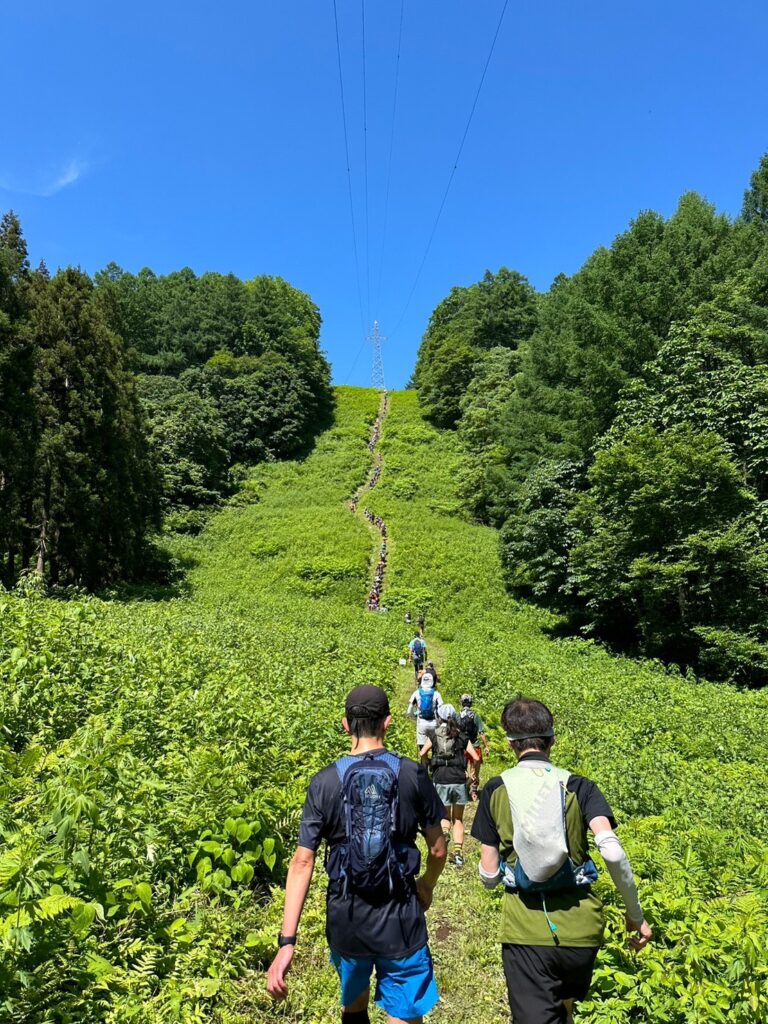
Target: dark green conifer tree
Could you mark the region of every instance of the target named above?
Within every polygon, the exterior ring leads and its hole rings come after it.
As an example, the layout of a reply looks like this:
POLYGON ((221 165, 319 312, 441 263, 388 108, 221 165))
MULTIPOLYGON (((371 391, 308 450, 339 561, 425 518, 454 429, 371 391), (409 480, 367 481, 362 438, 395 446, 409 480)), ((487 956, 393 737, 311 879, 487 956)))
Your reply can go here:
POLYGON ((11 587, 25 562, 26 548, 24 530, 25 502, 29 487, 30 456, 34 446, 34 412, 30 399, 33 371, 33 347, 27 328, 27 309, 25 286, 29 273, 27 250, 18 217, 12 212, 7 212, 0 223, 0 560, 0 581, 11 587))
POLYGON ((139 569, 147 527, 156 520, 157 500, 140 410, 120 339, 110 331, 97 304, 93 300, 93 285, 86 274, 71 267, 51 278, 41 273, 33 275, 30 290, 32 335, 36 349, 35 372, 32 392, 38 428, 29 524, 34 533, 35 568, 55 583, 80 583, 91 588, 139 569))

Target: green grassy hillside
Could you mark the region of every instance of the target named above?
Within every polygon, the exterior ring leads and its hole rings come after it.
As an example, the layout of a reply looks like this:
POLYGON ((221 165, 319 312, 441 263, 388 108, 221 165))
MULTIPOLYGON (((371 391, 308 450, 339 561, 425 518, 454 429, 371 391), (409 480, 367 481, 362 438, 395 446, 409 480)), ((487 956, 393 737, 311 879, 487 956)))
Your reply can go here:
MULTIPOLYGON (((589 642, 553 639, 554 618, 508 598, 502 585, 495 532, 463 520, 453 488, 461 457, 452 434, 440 434, 420 419, 414 393, 393 394, 383 432, 381 481, 353 516, 345 501, 366 481, 373 462, 366 443, 380 403, 375 391, 339 388, 336 422, 306 461, 259 467, 235 502, 198 538, 176 541, 176 553, 189 567, 189 593, 144 601, 52 600, 34 594, 0 597, 0 830, 0 1018, 12 1022, 170 1021, 337 1020, 336 987, 323 945, 321 871, 303 926, 290 1004, 272 1008, 265 997, 263 972, 280 919, 280 887, 308 777, 345 747, 339 721, 345 689, 362 680, 386 685, 403 713, 413 677, 396 666, 408 639, 403 613, 425 609, 428 642, 442 672, 444 695, 454 700, 469 688, 486 720, 496 724, 504 700, 520 692, 546 700, 557 716, 559 762, 596 779, 615 806, 659 942, 637 958, 625 951, 611 883, 600 881, 611 924, 611 941, 601 958, 593 1002, 582 1007, 581 1021, 753 1022, 768 1019, 764 952, 768 879, 765 714, 768 696, 679 677, 657 665, 616 658, 589 642), (379 538, 360 513, 366 503, 388 522, 390 555, 384 595, 390 614, 370 614, 363 609, 379 538)), ((503 1014, 503 989, 494 934, 498 905, 476 882, 476 850, 471 842, 464 871, 448 868, 431 913, 434 950, 445 998, 433 1019, 478 1024, 503 1014)), ((392 740, 403 753, 413 753, 412 727, 400 713, 392 740)), ((499 728, 493 728, 494 767, 506 757, 499 728)))

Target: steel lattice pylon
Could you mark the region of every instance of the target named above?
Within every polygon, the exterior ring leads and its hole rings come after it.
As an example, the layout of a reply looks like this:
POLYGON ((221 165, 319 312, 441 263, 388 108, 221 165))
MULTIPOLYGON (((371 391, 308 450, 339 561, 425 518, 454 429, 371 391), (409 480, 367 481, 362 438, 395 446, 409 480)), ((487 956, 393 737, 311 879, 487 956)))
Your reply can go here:
POLYGON ((380 335, 378 321, 374 321, 372 333, 367 338, 373 345, 373 358, 371 384, 374 389, 385 390, 385 384, 384 371, 381 347, 381 343, 386 340, 386 336, 380 335))

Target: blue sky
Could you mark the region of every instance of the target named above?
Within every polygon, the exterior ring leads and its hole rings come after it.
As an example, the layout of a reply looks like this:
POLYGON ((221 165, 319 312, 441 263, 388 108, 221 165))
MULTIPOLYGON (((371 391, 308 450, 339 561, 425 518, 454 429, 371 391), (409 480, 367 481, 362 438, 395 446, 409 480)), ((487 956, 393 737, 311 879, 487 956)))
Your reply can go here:
POLYGON ((462 156, 426 265, 403 315, 471 106, 503 0, 405 0, 387 230, 383 232, 400 1, 365 0, 369 233, 366 245, 364 186, 362 2, 337 0, 362 286, 358 297, 347 191, 332 0, 279 2, 135 0, 129 5, 39 1, 6 6, 2 15, 4 116, 0 158, 0 209, 12 207, 20 214, 32 256, 54 267, 73 263, 93 273, 112 259, 133 272, 146 265, 161 273, 180 268, 283 276, 312 295, 324 317, 322 340, 339 383, 368 383, 371 353, 362 345, 363 321, 380 320, 388 386, 405 384, 431 310, 454 284, 468 284, 503 264, 519 270, 544 290, 558 272, 572 273, 598 244, 609 242, 641 208, 671 213, 681 192, 697 189, 724 211, 737 214, 749 175, 768 146, 767 4, 753 0, 510 3, 462 156))

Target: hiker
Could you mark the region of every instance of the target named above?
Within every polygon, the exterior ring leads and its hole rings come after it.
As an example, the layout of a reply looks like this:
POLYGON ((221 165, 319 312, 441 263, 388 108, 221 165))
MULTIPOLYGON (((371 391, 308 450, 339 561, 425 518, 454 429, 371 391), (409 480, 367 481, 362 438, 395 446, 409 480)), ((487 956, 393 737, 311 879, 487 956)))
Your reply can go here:
POLYGON ((286 976, 293 960, 299 925, 320 843, 326 840, 326 865, 329 876, 326 905, 326 932, 331 958, 341 982, 342 1023, 367 1024, 371 973, 376 972, 375 1002, 387 1013, 389 1024, 419 1023, 439 1000, 427 938, 425 912, 431 905, 434 888, 446 862, 446 848, 440 823, 445 811, 423 767, 386 750, 384 739, 392 720, 386 692, 376 686, 359 686, 346 696, 344 728, 351 738, 351 754, 320 771, 310 782, 300 825, 298 845, 288 871, 282 927, 277 952, 268 972, 267 990, 274 1000, 287 998, 286 976), (426 868, 419 877, 420 857, 415 838, 420 831, 425 836, 428 852, 426 868))
POLYGON ((462 735, 471 745, 476 756, 472 757, 468 752, 466 758, 470 781, 470 796, 473 802, 477 802, 480 780, 480 771, 483 760, 483 747, 486 755, 490 752, 484 722, 478 713, 472 709, 473 697, 466 693, 461 696, 461 711, 459 717, 459 728, 462 735))
POLYGON ((425 618, 423 613, 420 613, 418 617, 417 622, 418 628, 421 636, 424 636, 425 630, 425 618))
POLYGON ((588 829, 624 902, 631 947, 639 951, 652 939, 652 930, 645 921, 629 861, 615 833, 616 822, 608 802, 594 782, 553 765, 550 758, 555 736, 552 714, 541 702, 521 698, 506 704, 500 719, 518 763, 485 785, 472 829, 472 836, 481 843, 480 878, 490 890, 501 883, 506 890, 502 906, 500 937, 510 1005, 515 1024, 570 1024, 574 1003, 587 995, 598 950, 603 940, 602 904, 590 887, 597 877, 597 868, 589 856, 588 829))
POLYGON ((470 798, 465 765, 465 753, 472 757, 477 756, 472 745, 464 740, 459 728, 459 716, 451 704, 441 704, 437 711, 438 722, 433 736, 429 738, 420 750, 421 758, 425 759, 431 751, 430 770, 438 794, 446 809, 446 816, 441 823, 446 844, 450 843, 452 835, 454 846, 453 862, 458 868, 464 865, 463 851, 464 835, 464 809, 470 798))
POLYGON ((425 671, 431 674, 434 680, 435 686, 439 686, 439 676, 433 662, 431 661, 427 661, 425 671))
POLYGON ((410 625, 412 621, 410 611, 406 611, 405 616, 405 621, 406 625, 410 625))
POLYGON ((427 654, 427 647, 419 632, 416 632, 409 644, 409 651, 408 658, 412 663, 414 667, 414 674, 418 679, 418 673, 422 670, 427 654))
MULTIPOLYGON (((433 677, 428 673, 422 673, 418 686, 411 696, 407 713, 412 717, 416 717, 416 744, 419 752, 426 742, 432 739, 437 725, 437 711, 443 702, 442 697, 435 687, 433 677)), ((426 764, 426 756, 422 755, 422 764, 426 764)))

